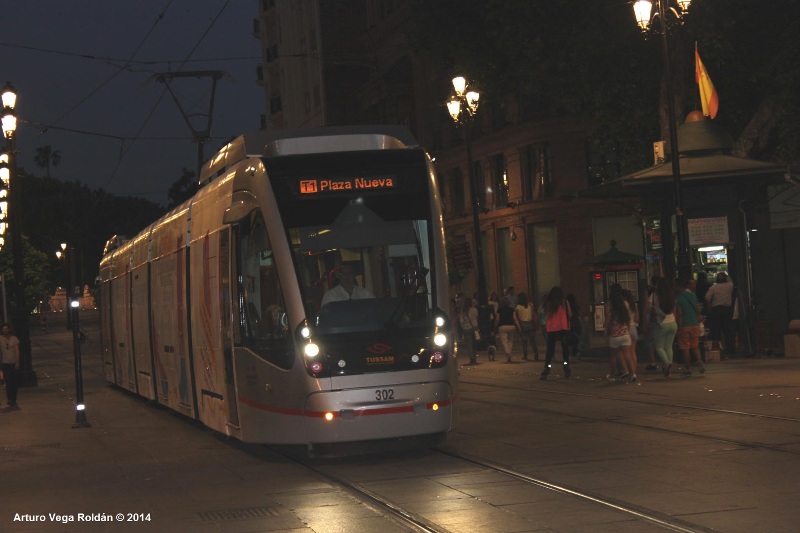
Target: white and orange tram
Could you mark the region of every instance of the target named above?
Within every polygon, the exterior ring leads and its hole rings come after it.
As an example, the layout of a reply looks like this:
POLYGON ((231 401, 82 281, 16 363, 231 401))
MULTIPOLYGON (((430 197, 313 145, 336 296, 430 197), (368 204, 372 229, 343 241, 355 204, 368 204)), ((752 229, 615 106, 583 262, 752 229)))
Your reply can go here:
POLYGON ((242 135, 220 150, 202 169, 199 192, 131 239, 110 238, 100 265, 103 363, 106 381, 193 418, 213 429, 246 442, 309 445, 443 434, 452 429, 456 420, 457 367, 451 339, 443 224, 436 177, 430 158, 404 128, 362 126, 242 135))

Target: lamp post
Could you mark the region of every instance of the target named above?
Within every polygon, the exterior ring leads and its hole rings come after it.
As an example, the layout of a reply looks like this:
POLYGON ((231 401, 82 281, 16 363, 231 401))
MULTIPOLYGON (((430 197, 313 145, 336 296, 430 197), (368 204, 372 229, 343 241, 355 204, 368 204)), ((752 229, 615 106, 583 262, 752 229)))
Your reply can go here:
POLYGON ((82 373, 82 368, 81 345, 83 341, 80 329, 80 291, 76 282, 76 267, 75 260, 76 256, 74 247, 61 244, 62 248, 65 252, 69 263, 69 277, 68 284, 75 287, 72 297, 68 289, 67 294, 68 316, 72 316, 73 347, 74 355, 76 394, 76 419, 73 428, 80 428, 91 427, 91 424, 87 420, 84 401, 82 373))
POLYGON ((17 95, 11 83, 7 81, 2 91, 2 127, 4 135, 7 140, 9 165, 9 212, 11 216, 10 225, 12 236, 12 245, 15 295, 15 332, 19 340, 20 364, 18 376, 18 383, 22 386, 35 386, 39 383, 37 377, 32 368, 31 350, 29 324, 29 309, 27 309, 25 291, 21 223, 21 212, 18 185, 19 176, 16 169, 15 133, 17 126, 17 118, 14 111, 16 103, 17 95))
POLYGON ((478 186, 473 166, 471 147, 470 125, 478 109, 480 94, 476 91, 468 90, 468 83, 464 77, 459 76, 452 79, 454 92, 447 103, 448 111, 455 124, 463 127, 468 169, 468 177, 471 189, 471 198, 476 261, 476 281, 478 292, 478 326, 482 339, 488 339, 491 329, 486 281, 483 262, 482 246, 480 230, 480 204, 478 192, 478 186))
POLYGON ((637 22, 641 30, 645 32, 649 29, 653 21, 658 18, 659 27, 658 32, 661 34, 666 88, 672 171, 678 251, 676 267, 678 277, 685 279, 691 279, 692 272, 689 249, 687 226, 682 207, 681 179, 676 119, 674 109, 674 93, 672 85, 668 32, 669 26, 667 18, 671 16, 679 23, 691 4, 691 0, 676 0, 678 9, 669 6, 669 0, 656 0, 656 6, 654 12, 652 2, 648 0, 638 0, 633 7, 637 22))

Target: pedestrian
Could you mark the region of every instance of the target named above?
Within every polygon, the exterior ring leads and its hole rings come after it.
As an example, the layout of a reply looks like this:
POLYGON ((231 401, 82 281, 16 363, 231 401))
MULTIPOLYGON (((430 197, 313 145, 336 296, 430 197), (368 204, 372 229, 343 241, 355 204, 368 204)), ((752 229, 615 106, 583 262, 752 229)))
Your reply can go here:
MULTIPOLYGON (((488 304, 492 313, 492 317, 494 317, 498 310, 499 304, 498 296, 496 292, 491 292, 488 298, 488 304)), ((492 319, 494 322, 494 318, 492 319)))
POLYGON ((495 333, 502 345, 507 358, 507 362, 510 363, 512 359, 511 352, 513 347, 514 333, 516 329, 515 318, 515 310, 510 306, 508 298, 501 298, 495 320, 495 333))
POLYGON ((701 305, 701 314, 707 316, 708 312, 705 301, 705 297, 712 284, 708 279, 708 274, 704 270, 697 273, 697 280, 695 290, 695 294, 698 301, 701 305))
POLYGON ((515 309, 515 320, 520 332, 523 350, 523 360, 528 360, 528 343, 532 345, 535 361, 539 361, 539 354, 536 339, 536 328, 538 327, 539 317, 534 305, 528 299, 526 293, 521 292, 517 296, 517 305, 515 309))
POLYGON ((704 374, 705 370, 700 354, 699 347, 700 328, 699 323, 700 304, 686 279, 679 278, 676 283, 677 288, 675 316, 678 327, 677 331, 678 347, 685 367, 684 374, 691 376, 691 365, 693 359, 696 363, 700 372, 704 374))
POLYGON ((537 309, 538 314, 539 318, 539 328, 545 345, 546 347, 547 340, 546 319, 547 315, 544 306, 547 299, 548 294, 546 293, 541 296, 540 302, 541 302, 537 309))
MULTIPOLYGON (((452 302, 452 308, 451 310, 452 316, 460 316, 461 312, 465 307, 465 299, 463 293, 460 291, 458 291, 452 302)), ((464 331, 461 325, 461 320, 456 321, 456 339, 459 340, 463 339, 464 335, 464 331)))
POLYGON ((705 296, 708 312, 708 322, 711 333, 709 338, 713 340, 722 341, 724 352, 728 354, 734 354, 733 311, 733 300, 734 284, 726 272, 719 272, 716 278, 716 283, 708 289, 705 296))
POLYGON ((571 311, 560 286, 554 286, 549 292, 544 307, 546 315, 547 347, 546 351, 545 366, 540 375, 540 380, 546 380, 550 372, 556 342, 560 342, 561 346, 564 372, 565 377, 570 378, 571 370, 569 366, 569 350, 566 337, 569 332, 569 327, 571 316, 571 311))
POLYGON ((568 303, 571 311, 570 330, 567 339, 567 343, 570 353, 570 357, 574 357, 576 360, 580 359, 579 348, 580 341, 582 334, 582 325, 580 317, 580 309, 575 298, 574 294, 571 293, 566 296, 566 300, 568 303))
POLYGON ((604 326, 608 340, 610 350, 609 373, 605 378, 614 381, 618 363, 622 369, 623 373, 620 379, 626 381, 636 381, 635 369, 631 372, 628 361, 628 349, 631 345, 630 326, 630 313, 621 290, 611 290, 609 298, 609 306, 607 310, 604 326))
POLYGON ((628 357, 628 369, 635 379, 638 363, 637 349, 638 337, 638 324, 639 320, 638 305, 634 299, 632 291, 628 289, 623 289, 622 294, 630 315, 629 330, 631 340, 631 344, 627 351, 628 357))
POLYGON ((656 302, 651 311, 653 321, 658 324, 654 334, 654 344, 656 353, 663 363, 663 373, 665 377, 670 377, 673 360, 673 344, 677 329, 674 313, 675 307, 675 294, 673 282, 662 277, 658 283, 657 289, 654 294, 656 302))
POLYGON ((515 292, 515 288, 512 286, 508 286, 504 291, 504 296, 509 300, 509 304, 513 310, 517 305, 517 296, 515 292))
POLYGON ((469 365, 477 365, 476 344, 479 335, 478 322, 478 315, 476 306, 472 305, 473 301, 469 299, 463 299, 461 310, 459 314, 459 321, 460 327, 463 333, 463 337, 459 342, 459 352, 462 343, 469 357, 469 365))
POLYGON ((12 334, 9 324, 4 323, 0 329, 0 351, 2 354, 2 372, 6 387, 6 394, 8 406, 13 408, 17 407, 17 391, 18 387, 16 373, 20 366, 19 347, 19 339, 12 334))
POLYGON ((642 307, 642 311, 640 323, 642 331, 644 335, 643 339, 644 349, 648 359, 648 364, 645 368, 646 371, 658 371, 658 367, 656 361, 656 357, 654 341, 654 337, 658 324, 652 318, 652 311, 655 304, 655 293, 659 278, 660 277, 656 275, 651 277, 647 292, 647 296, 642 307))

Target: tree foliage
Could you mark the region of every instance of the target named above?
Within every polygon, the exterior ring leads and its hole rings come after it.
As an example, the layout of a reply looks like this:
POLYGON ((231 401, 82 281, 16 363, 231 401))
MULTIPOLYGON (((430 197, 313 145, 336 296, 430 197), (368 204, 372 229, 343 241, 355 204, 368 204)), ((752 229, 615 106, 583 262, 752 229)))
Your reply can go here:
MULTIPOLYGON (((26 303, 25 301, 25 309, 33 310, 36 305, 49 290, 49 272, 46 255, 41 251, 32 246, 27 237, 23 236, 22 240, 23 248, 22 260, 23 265, 26 303)), ((16 292, 14 288, 16 283, 13 265, 13 247, 7 238, 6 243, 0 251, 0 273, 3 277, 5 294, 3 295, 9 317, 13 315, 16 308, 16 292)))
POLYGON ((61 159, 61 155, 59 150, 53 150, 50 145, 37 147, 34 160, 37 166, 46 170, 46 177, 50 178, 50 167, 56 167, 60 165, 61 159))
MULTIPOLYGON (((663 48, 659 34, 642 35, 635 22, 630 2, 623 0, 595 0, 577 3, 565 0, 411 0, 411 40, 417 50, 425 50, 425 57, 445 74, 462 73, 478 83, 482 101, 501 106, 511 99, 518 103, 529 120, 575 115, 591 118, 597 126, 595 136, 603 145, 618 147, 624 173, 652 164, 652 141, 666 138, 666 99, 663 87, 663 48)), ((800 19, 800 2, 788 0, 755 3, 750 0, 694 0, 682 26, 673 26, 669 33, 677 121, 680 125, 688 112, 700 106, 694 75, 694 41, 699 43, 700 53, 720 96, 720 111, 716 121, 736 139, 754 119, 765 123, 755 131, 751 149, 741 155, 779 161, 796 161, 800 150, 800 101, 800 72, 795 66, 800 58, 800 40, 796 35, 795 21, 800 19)))
POLYGON ((193 196, 198 190, 198 184, 195 178, 196 174, 195 172, 184 167, 180 178, 169 187, 168 194, 169 203, 167 207, 170 209, 179 205, 193 196))
POLYGON ((106 242, 113 235, 134 236, 164 213, 163 207, 141 198, 116 196, 99 189, 92 190, 78 182, 68 182, 46 177, 38 177, 22 170, 19 174, 20 202, 23 208, 22 232, 29 237, 31 245, 45 254, 45 263, 48 267, 50 289, 63 284, 64 266, 58 264, 55 253, 61 243, 67 243, 75 248, 79 257, 77 267, 81 285, 93 282, 98 273, 99 262, 106 242))

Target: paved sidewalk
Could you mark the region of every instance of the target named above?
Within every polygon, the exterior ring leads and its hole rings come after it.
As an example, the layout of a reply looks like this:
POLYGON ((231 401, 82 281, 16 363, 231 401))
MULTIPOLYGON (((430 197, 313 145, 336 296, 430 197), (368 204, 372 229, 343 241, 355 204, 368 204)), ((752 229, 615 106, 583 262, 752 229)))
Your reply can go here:
MULTIPOLYGON (((0 415, 0 532, 101 531, 190 531, 194 532, 331 531, 394 533, 403 530, 308 471, 283 459, 264 447, 240 444, 105 384, 99 356, 99 334, 96 322, 84 324, 89 339, 82 349, 87 428, 75 428, 75 382, 72 333, 51 319, 48 333, 32 325, 33 367, 40 381, 37 387, 19 389, 19 410, 8 409, 2 393, 0 415), (85 521, 65 526, 59 522, 72 519, 85 521)), ((572 380, 566 381, 555 368, 548 386, 580 389, 607 387, 610 395, 639 392, 678 394, 681 403, 708 402, 710 389, 720 405, 758 404, 763 411, 777 417, 796 417, 796 404, 787 395, 796 390, 800 360, 766 360, 744 359, 712 365, 704 377, 667 384, 660 374, 644 375, 635 389, 627 385, 612 386, 601 381, 608 365, 601 350, 589 353, 574 365, 572 380), (771 397, 783 393, 779 401, 771 397)), ((476 371, 513 387, 543 384, 535 378, 544 362, 488 363, 483 351, 478 366, 461 368, 464 382, 476 371)), ((519 439, 529 443, 537 429, 520 427, 519 439)), ((596 461, 608 469, 618 467, 599 455, 596 461)), ((522 346, 517 342, 513 357, 519 362, 522 346)), ((787 506, 786 517, 794 514, 787 506)))

